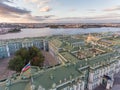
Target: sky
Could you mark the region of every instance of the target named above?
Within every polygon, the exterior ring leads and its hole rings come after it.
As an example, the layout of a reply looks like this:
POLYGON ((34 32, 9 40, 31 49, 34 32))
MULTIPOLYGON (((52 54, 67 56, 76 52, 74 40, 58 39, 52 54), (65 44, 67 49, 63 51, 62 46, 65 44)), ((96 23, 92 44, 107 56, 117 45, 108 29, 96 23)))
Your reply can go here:
POLYGON ((120 0, 0 0, 0 23, 4 22, 11 23, 120 23, 120 0))

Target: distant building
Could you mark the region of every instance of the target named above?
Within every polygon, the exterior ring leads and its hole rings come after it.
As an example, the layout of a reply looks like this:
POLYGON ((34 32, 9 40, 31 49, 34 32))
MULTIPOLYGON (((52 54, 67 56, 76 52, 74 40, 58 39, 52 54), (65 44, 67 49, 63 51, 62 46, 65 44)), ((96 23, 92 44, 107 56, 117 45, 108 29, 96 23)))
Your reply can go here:
POLYGON ((14 55, 15 52, 21 48, 28 48, 32 46, 36 46, 38 48, 42 50, 45 49, 43 50, 48 50, 48 46, 47 41, 44 40, 44 38, 23 38, 25 39, 20 39, 6 40, 1 40, 0 43, 0 50, 1 54, 0 52, 0 58, 4 58, 8 57, 12 55, 14 55))

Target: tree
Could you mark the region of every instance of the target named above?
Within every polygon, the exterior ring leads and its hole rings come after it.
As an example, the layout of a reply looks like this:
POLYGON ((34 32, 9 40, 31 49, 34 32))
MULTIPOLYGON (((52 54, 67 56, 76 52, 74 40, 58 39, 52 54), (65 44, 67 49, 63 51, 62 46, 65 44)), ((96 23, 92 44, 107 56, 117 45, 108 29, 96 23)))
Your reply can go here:
POLYGON ((16 71, 21 71, 21 70, 24 66, 25 65, 24 60, 20 57, 22 56, 15 56, 14 58, 10 60, 9 64, 9 68, 16 71))
POLYGON ((44 61, 44 57, 41 52, 37 47, 30 47, 28 48, 21 48, 20 50, 16 51, 15 56, 14 58, 10 60, 9 64, 9 68, 18 72, 20 72, 23 67, 30 61, 31 63, 31 65, 36 66, 42 67, 44 61))
POLYGON ((28 51, 29 53, 30 59, 32 59, 37 56, 38 53, 40 52, 38 48, 34 47, 29 47, 28 51))
POLYGON ((31 61, 31 63, 32 65, 41 67, 44 61, 44 57, 41 52, 40 52, 38 48, 34 47, 30 47, 29 49, 29 53, 31 61))
POLYGON ((33 58, 31 62, 32 65, 41 67, 42 65, 43 67, 44 57, 40 52, 34 57, 33 58))
POLYGON ((23 60, 24 58, 24 63, 27 64, 29 62, 30 58, 29 52, 27 48, 21 48, 20 50, 16 51, 15 56, 20 56, 23 60))

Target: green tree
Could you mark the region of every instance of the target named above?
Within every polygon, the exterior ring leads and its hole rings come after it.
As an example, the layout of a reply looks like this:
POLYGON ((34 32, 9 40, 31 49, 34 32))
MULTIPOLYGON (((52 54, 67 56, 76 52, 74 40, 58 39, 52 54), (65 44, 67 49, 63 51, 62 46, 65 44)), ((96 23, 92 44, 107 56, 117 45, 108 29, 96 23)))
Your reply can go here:
POLYGON ((10 60, 9 64, 9 68, 18 72, 21 71, 21 70, 30 60, 31 64, 31 65, 36 66, 42 67, 44 61, 44 57, 41 52, 37 47, 30 47, 28 48, 21 48, 20 50, 16 51, 15 56, 14 58, 10 60))
POLYGON ((18 55, 23 59, 25 64, 27 64, 31 58, 30 57, 29 52, 27 48, 21 48, 20 50, 16 51, 15 56, 19 56, 18 55))
POLYGON ((31 59, 32 59, 37 56, 39 52, 40 52, 38 48, 34 47, 30 47, 28 50, 30 58, 31 59))
POLYGON ((40 52, 38 53, 37 54, 34 58, 33 56, 31 63, 32 65, 41 67, 43 65, 44 59, 44 57, 40 52))
POLYGON ((24 66, 25 65, 24 60, 20 57, 22 56, 15 56, 14 58, 10 60, 9 64, 9 68, 16 71, 21 71, 21 70, 24 66))
POLYGON ((31 63, 32 65, 41 67, 44 61, 44 57, 41 52, 40 52, 38 48, 34 47, 30 47, 29 49, 29 53, 31 61, 31 63))

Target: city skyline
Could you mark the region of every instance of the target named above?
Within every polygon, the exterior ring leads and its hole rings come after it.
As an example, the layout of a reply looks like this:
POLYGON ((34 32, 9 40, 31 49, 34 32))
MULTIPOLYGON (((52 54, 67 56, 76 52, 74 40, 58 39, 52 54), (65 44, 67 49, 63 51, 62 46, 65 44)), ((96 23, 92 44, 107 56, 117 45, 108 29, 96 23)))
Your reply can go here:
POLYGON ((71 23, 69 22, 78 23, 102 23, 100 22, 113 23, 111 22, 119 23, 120 21, 120 1, 118 0, 90 0, 92 1, 86 0, 68 0, 70 1, 64 0, 1 0, 0 3, 0 23, 4 22, 13 23, 71 23))

